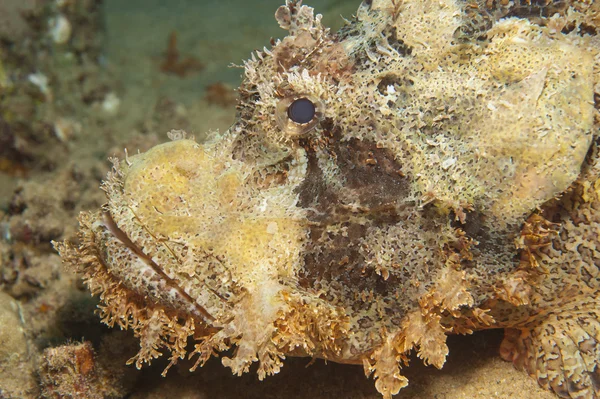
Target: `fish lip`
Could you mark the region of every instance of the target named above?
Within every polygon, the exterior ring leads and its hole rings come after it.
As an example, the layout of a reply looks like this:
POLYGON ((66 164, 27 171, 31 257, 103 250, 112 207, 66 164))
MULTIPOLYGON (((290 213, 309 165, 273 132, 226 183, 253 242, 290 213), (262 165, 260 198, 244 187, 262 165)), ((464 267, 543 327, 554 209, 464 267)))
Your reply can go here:
POLYGON ((123 230, 120 229, 111 214, 108 210, 102 210, 102 224, 110 234, 118 240, 127 248, 135 254, 140 259, 145 263, 158 275, 167 282, 168 285, 177 291, 179 295, 180 295, 194 305, 194 313, 199 316, 207 325, 211 325, 217 320, 204 307, 200 305, 172 278, 167 275, 157 263, 153 261, 151 257, 143 252, 143 250, 136 245, 123 230))

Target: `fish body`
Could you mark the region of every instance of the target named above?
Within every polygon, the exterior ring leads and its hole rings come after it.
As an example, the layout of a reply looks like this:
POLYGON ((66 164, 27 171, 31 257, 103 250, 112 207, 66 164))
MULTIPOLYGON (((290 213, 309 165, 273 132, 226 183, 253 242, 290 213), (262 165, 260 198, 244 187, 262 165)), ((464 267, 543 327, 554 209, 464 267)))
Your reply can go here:
POLYGON ((100 313, 105 324, 133 329, 141 348, 132 361, 138 368, 161 355, 163 348, 171 352, 169 368, 186 355, 197 359, 194 369, 219 352, 235 347, 231 357, 222 357, 222 363, 239 376, 257 362, 259 378, 279 372, 285 356, 309 356, 343 363, 362 364, 381 394, 388 399, 409 383, 401 372, 413 350, 426 363, 441 368, 448 354, 446 336, 493 328, 507 329, 500 353, 563 398, 600 398, 600 381, 600 164, 598 160, 599 8, 596 2, 499 3, 449 0, 364 0, 353 19, 335 34, 328 30, 311 8, 293 0, 276 10, 276 19, 288 35, 246 60, 234 125, 199 144, 177 130, 170 133, 173 140, 122 161, 116 161, 103 186, 109 200, 101 210, 81 214, 80 245, 56 244, 66 264, 80 272, 92 293, 101 295, 100 313), (192 353, 187 353, 187 341, 195 343, 192 353))

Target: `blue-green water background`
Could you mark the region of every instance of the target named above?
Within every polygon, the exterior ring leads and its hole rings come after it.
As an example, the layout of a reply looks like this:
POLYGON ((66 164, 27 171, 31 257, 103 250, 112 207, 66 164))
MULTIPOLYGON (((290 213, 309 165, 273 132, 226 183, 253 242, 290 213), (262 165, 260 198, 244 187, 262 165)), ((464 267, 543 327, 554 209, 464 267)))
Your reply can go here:
MULTIPOLYGON (((164 95, 188 105, 193 104, 194 100, 203 94, 204 88, 211 83, 222 81, 237 87, 242 70, 226 67, 232 63, 239 64, 249 56, 252 50, 269 46, 269 38, 282 38, 287 33, 280 28, 274 18, 275 10, 282 4, 283 0, 168 0, 105 0, 105 20, 107 36, 106 47, 106 59, 116 66, 116 70, 128 86, 137 84, 144 88, 146 99, 150 100, 151 94, 164 95), (156 66, 165 50, 168 37, 172 31, 177 32, 179 49, 183 56, 192 55, 205 63, 205 69, 200 73, 189 76, 184 79, 159 73, 156 66)), ((311 2, 317 13, 324 14, 324 24, 336 31, 343 23, 342 15, 348 19, 355 11, 359 2, 350 0, 320 0, 311 2)))

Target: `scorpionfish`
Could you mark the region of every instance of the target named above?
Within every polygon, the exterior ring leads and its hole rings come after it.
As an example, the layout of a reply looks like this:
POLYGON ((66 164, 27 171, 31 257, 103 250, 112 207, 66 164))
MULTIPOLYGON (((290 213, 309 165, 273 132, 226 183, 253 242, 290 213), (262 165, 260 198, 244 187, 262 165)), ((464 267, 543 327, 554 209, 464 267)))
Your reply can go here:
POLYGON ((409 383, 401 372, 413 352, 426 364, 441 368, 448 354, 447 336, 485 329, 506 329, 499 353, 560 397, 578 399, 600 398, 600 113, 600 4, 594 1, 408 0, 365 0, 337 34, 322 25, 321 16, 297 0, 288 0, 274 15, 287 36, 256 52, 244 63, 235 123, 224 133, 213 133, 199 143, 179 131, 170 132, 171 141, 115 163, 103 185, 108 201, 102 209, 81 214, 79 243, 56 243, 66 265, 80 272, 92 293, 101 295, 100 313, 104 324, 133 330, 141 345, 138 354, 129 361, 139 367, 168 352, 171 366, 184 357, 195 359, 194 369, 222 351, 222 364, 239 376, 255 364, 259 379, 278 372, 286 356, 304 356, 363 366, 384 398, 390 398, 409 383))

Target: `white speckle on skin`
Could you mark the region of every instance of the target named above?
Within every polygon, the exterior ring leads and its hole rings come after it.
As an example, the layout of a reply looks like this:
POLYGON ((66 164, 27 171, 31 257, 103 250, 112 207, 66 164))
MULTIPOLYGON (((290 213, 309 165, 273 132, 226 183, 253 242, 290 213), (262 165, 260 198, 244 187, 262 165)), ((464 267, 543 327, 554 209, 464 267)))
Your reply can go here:
POLYGON ((453 157, 444 160, 441 165, 444 170, 447 170, 456 163, 457 159, 453 157))
POLYGON ((271 222, 267 225, 266 232, 269 234, 276 234, 278 231, 278 224, 275 222, 271 222))
POLYGON ((259 209, 259 211, 263 213, 266 212, 268 205, 267 199, 265 197, 261 203, 258 209, 259 209))

